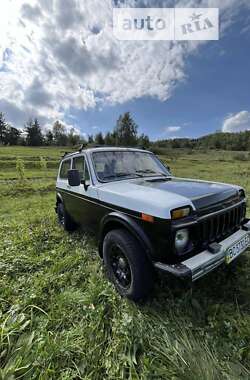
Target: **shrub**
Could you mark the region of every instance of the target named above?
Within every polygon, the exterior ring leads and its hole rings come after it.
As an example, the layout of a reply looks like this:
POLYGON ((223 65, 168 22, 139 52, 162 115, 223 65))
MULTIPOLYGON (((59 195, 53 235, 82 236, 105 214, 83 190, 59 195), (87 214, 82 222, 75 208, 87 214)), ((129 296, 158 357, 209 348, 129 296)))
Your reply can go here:
POLYGON ((16 161, 16 168, 18 176, 18 179, 23 182, 25 179, 25 170, 24 161, 21 159, 19 157, 16 161))
POLYGON ((45 158, 41 157, 40 158, 40 167, 42 170, 46 170, 47 168, 47 162, 45 158))
POLYGON ((237 153, 233 155, 233 159, 237 161, 247 161, 249 159, 248 155, 247 155, 243 153, 237 153))

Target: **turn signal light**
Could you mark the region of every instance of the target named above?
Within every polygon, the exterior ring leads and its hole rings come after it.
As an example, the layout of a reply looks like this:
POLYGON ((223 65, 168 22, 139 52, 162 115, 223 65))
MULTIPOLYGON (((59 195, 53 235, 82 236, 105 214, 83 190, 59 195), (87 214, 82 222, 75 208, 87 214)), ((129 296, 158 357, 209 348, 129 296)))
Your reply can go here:
POLYGON ((149 222, 153 223, 154 221, 154 217, 153 216, 142 213, 141 215, 141 219, 147 222, 149 222))
POLYGON ((186 208, 181 208, 174 210, 171 211, 171 215, 172 219, 179 219, 185 217, 189 215, 191 210, 190 209, 189 207, 184 207, 186 208))

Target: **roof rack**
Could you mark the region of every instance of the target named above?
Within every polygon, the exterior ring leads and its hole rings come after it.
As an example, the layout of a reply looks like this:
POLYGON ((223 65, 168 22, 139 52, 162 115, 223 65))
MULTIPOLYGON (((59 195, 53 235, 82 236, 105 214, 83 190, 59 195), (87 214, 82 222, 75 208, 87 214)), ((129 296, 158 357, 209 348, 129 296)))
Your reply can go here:
POLYGON ((88 148, 114 148, 117 146, 112 145, 98 144, 89 144, 85 147, 88 148))
POLYGON ((64 158, 67 156, 72 155, 77 153, 81 153, 83 149, 84 150, 86 148, 86 144, 82 144, 78 150, 74 152, 64 152, 63 156, 61 157, 64 158))
POLYGON ((64 155, 63 153, 62 158, 66 157, 68 155, 72 153, 70 152, 64 152, 64 155))
POLYGON ((85 147, 88 148, 115 148, 120 149, 118 148, 127 149, 136 149, 147 150, 147 148, 146 147, 141 145, 137 146, 120 146, 112 145, 108 145, 102 144, 104 145, 98 144, 89 144, 85 147))
POLYGON ((82 144, 78 150, 74 152, 64 152, 62 159, 66 157, 66 156, 70 156, 75 154, 80 153, 85 149, 92 148, 112 148, 135 149, 148 150, 143 146, 118 146, 94 144, 90 144, 86 145, 87 144, 82 144))
POLYGON ((87 146, 86 142, 85 144, 82 144, 79 149, 78 152, 82 152, 82 150, 84 150, 87 146))
POLYGON ((71 156, 75 154, 80 153, 80 151, 75 151, 73 152, 66 152, 62 155, 62 159, 68 156, 71 156))

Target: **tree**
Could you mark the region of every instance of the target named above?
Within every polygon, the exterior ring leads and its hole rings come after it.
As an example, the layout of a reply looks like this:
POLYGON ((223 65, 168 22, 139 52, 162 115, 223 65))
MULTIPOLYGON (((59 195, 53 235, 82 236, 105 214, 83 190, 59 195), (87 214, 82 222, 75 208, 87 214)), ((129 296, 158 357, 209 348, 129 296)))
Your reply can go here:
POLYGON ((20 136, 21 135, 21 131, 9 125, 7 128, 5 138, 5 144, 14 145, 18 145, 20 136))
POLYGON ((95 139, 95 143, 99 145, 104 145, 105 142, 103 137, 102 132, 100 132, 96 134, 95 139))
POLYGON ((54 140, 54 136, 52 132, 53 131, 48 130, 46 133, 45 140, 47 145, 49 145, 49 146, 53 145, 54 140))
POLYGON ((32 121, 32 118, 30 121, 26 123, 25 130, 27 137, 26 136, 27 145, 32 146, 39 146, 43 144, 43 138, 40 125, 37 118, 32 121))
POLYGON ((112 133, 108 132, 105 137, 104 139, 105 143, 105 145, 110 146, 115 145, 115 139, 112 133))
POLYGON ((0 144, 5 144, 5 140, 7 129, 7 124, 5 120, 4 115, 1 111, 0 114, 0 144))
POLYGON ((56 145, 61 146, 66 146, 68 142, 68 138, 66 132, 66 128, 60 121, 56 121, 53 126, 53 132, 55 143, 56 145))
POLYGON ((147 148, 150 146, 150 141, 148 136, 144 134, 141 134, 138 140, 138 145, 142 147, 147 148))
POLYGON ((80 135, 79 135, 75 133, 75 129, 73 128, 72 127, 68 136, 68 143, 73 146, 81 144, 80 143, 80 135))
POLYGON ((114 132, 116 139, 116 145, 129 146, 135 146, 137 143, 137 130, 138 128, 135 122, 128 111, 125 114, 120 116, 117 122, 114 132))
POLYGON ((172 142, 172 148, 177 149, 181 147, 181 144, 179 140, 181 139, 173 139, 172 142))
POLYGON ((94 140, 93 135, 89 135, 88 138, 88 144, 93 144, 94 142, 94 140))

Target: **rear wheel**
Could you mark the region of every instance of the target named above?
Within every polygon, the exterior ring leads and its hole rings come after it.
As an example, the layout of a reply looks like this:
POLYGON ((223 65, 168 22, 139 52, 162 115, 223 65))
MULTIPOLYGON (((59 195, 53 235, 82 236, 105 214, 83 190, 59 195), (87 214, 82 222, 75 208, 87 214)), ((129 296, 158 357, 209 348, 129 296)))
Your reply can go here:
POLYGON ((65 209, 65 208, 62 202, 60 202, 57 207, 58 222, 61 227, 66 231, 71 232, 77 229, 77 225, 76 224, 72 219, 65 209))
POLYGON ((153 282, 153 272, 152 267, 146 255, 138 242, 130 233, 123 229, 109 231, 104 239, 103 248, 103 257, 108 276, 115 286, 120 295, 124 296, 132 300, 137 301, 145 299, 149 295, 153 282))

